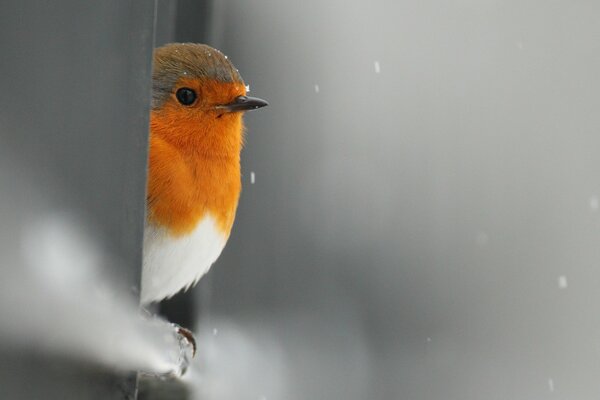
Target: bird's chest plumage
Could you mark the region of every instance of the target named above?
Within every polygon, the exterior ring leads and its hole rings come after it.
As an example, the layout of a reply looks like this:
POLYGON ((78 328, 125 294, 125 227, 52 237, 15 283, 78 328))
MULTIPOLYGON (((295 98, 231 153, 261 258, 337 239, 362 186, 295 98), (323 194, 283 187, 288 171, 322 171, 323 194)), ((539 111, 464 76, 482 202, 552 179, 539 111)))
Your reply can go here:
POLYGON ((239 158, 228 160, 219 159, 190 162, 160 140, 151 141, 148 186, 148 219, 144 234, 142 285, 141 302, 145 303, 156 301, 172 296, 180 290, 195 284, 208 270, 221 253, 229 236, 234 218, 241 187, 239 165, 239 158))

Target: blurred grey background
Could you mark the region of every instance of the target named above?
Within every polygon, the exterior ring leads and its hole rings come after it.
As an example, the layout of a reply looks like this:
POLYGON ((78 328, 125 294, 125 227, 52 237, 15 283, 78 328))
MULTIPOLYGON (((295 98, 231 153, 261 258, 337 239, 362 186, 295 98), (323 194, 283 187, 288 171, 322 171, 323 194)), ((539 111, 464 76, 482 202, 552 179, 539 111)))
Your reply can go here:
MULTIPOLYGON (((247 115, 248 134, 243 157, 244 188, 235 227, 227 248, 195 295, 204 307, 204 325, 218 327, 214 316, 230 317, 256 341, 268 334, 280 346, 287 373, 287 388, 268 398, 319 399, 591 399, 600 397, 600 318, 598 313, 600 272, 600 182, 599 43, 598 4, 589 2, 529 1, 315 1, 296 2, 224 0, 212 4, 208 42, 227 53, 250 86, 252 95, 269 99, 270 107, 247 115)), ((257 376, 275 373, 267 365, 257 376)))
MULTIPOLYGON (((598 314, 600 271, 600 138, 600 87, 599 3, 576 1, 340 1, 221 0, 208 2, 159 0, 156 9, 156 45, 171 41, 202 41, 221 49, 236 64, 254 96, 269 99, 270 107, 247 115, 247 142, 243 155, 244 188, 232 237, 221 258, 195 290, 174 300, 175 309, 195 310, 200 345, 196 368, 188 379, 192 397, 202 399, 547 399, 596 399, 600 394, 600 321, 598 314)), ((135 269, 140 229, 140 209, 116 216, 110 211, 139 203, 147 105, 144 95, 152 31, 147 12, 136 11, 133 2, 87 7, 70 2, 73 13, 57 19, 49 5, 26 8, 11 4, 18 14, 4 13, 1 105, 2 143, 10 143, 16 155, 46 154, 42 166, 54 165, 92 215, 105 222, 101 228, 135 269), (53 133, 68 132, 66 147, 45 136, 14 137, 5 128, 16 126, 27 132, 45 132, 50 123, 53 133), (92 142, 78 141, 78 132, 95 131, 92 142), (119 171, 138 171, 121 182, 119 171), (67 30, 50 41, 46 35, 67 30)), ((104 375, 89 374, 75 382, 104 382, 104 375)))

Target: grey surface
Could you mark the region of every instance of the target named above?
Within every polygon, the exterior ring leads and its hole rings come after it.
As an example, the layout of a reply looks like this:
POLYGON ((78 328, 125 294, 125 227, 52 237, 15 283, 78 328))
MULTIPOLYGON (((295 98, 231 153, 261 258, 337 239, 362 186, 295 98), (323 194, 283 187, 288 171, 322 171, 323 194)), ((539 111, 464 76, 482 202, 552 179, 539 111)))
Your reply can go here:
MULTIPOLYGON (((141 263, 141 242, 144 220, 145 174, 150 85, 150 59, 152 46, 154 3, 134 0, 96 2, 63 1, 55 2, 23 1, 4 4, 0 19, 0 47, 3 53, 0 68, 0 140, 3 154, 10 154, 22 170, 14 170, 14 185, 23 185, 24 171, 42 180, 40 193, 60 193, 63 208, 82 215, 112 254, 122 260, 111 273, 126 287, 138 286, 141 263)), ((128 398, 134 395, 135 377, 48 355, 0 346, 0 398, 87 399, 128 398)), ((14 227, 4 224, 1 228, 5 234, 14 227)), ((1 187, 4 193, 11 191, 11 187, 1 187)), ((43 204, 46 199, 37 199, 37 204, 43 204)), ((35 202, 23 198, 25 204, 35 202)))
POLYGON ((49 357, 33 352, 6 353, 2 352, 2 371, 0 371, 0 395, 2 399, 37 400, 56 399, 133 399, 136 375, 120 376, 110 371, 99 369, 93 365, 88 365, 54 356, 49 357))
POLYGON ((600 395, 599 331, 600 225, 597 197, 600 193, 600 145, 598 16, 600 5, 592 2, 400 1, 327 1, 286 2, 258 0, 250 2, 221 1, 215 6, 210 43, 228 54, 251 87, 251 94, 269 99, 270 107, 247 116, 248 136, 243 158, 244 185, 237 220, 228 246, 196 294, 208 310, 200 326, 219 329, 215 342, 228 331, 218 318, 228 318, 250 337, 280 351, 279 363, 272 363, 265 352, 247 366, 255 381, 246 398, 311 399, 595 399, 600 395), (284 373, 286 380, 276 390, 264 383, 284 373), (567 279, 567 287, 560 288, 561 275, 567 279), (250 184, 250 171, 255 171, 255 184, 250 184))
MULTIPOLYGON (((72 191, 75 204, 89 214, 119 254, 131 265, 140 264, 141 246, 134 250, 132 244, 137 242, 143 229, 143 210, 140 205, 144 198, 148 116, 149 72, 152 43, 153 5, 147 2, 135 1, 110 1, 92 5, 71 1, 53 3, 25 2, 8 5, 2 14, 1 34, 3 58, 0 68, 3 84, 0 104, 3 142, 26 163, 31 163, 40 170, 48 170, 57 175, 72 191)), ((136 281, 140 271, 132 267, 131 271, 123 272, 132 283, 136 281)))

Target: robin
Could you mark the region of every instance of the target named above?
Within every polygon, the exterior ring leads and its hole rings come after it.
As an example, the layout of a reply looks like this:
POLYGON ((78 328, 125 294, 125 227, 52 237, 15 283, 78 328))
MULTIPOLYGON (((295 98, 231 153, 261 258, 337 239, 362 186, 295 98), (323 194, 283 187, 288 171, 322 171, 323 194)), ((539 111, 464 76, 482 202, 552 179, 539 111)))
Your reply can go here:
POLYGON ((149 166, 147 188, 147 222, 144 234, 141 304, 146 304, 168 298, 180 291, 194 285, 209 269, 221 253, 230 235, 235 216, 241 189, 240 155, 244 136, 243 113, 269 105, 265 100, 247 96, 247 88, 238 71, 223 53, 207 45, 190 43, 166 45, 155 50, 152 80, 152 98, 150 120, 149 166))

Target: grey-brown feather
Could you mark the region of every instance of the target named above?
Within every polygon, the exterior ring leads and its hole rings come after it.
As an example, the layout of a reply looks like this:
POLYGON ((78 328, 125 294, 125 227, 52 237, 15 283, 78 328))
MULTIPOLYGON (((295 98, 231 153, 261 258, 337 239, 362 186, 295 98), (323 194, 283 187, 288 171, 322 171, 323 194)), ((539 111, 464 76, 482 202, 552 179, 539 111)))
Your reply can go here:
POLYGON ((172 94, 178 81, 183 78, 197 78, 212 79, 223 82, 235 82, 244 83, 238 71, 228 59, 218 50, 204 44, 188 43, 172 43, 154 50, 154 60, 152 80, 152 109, 160 108, 163 104, 172 94))

